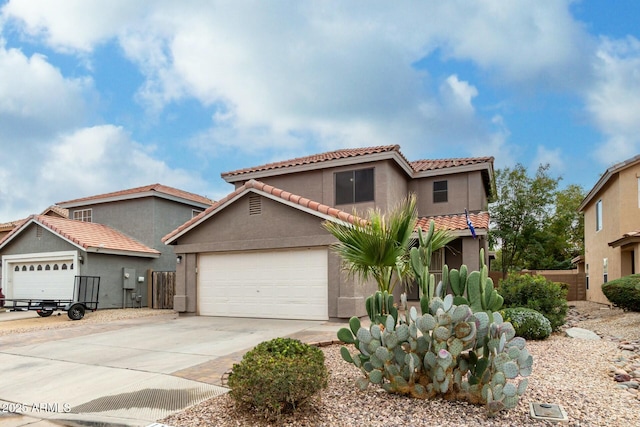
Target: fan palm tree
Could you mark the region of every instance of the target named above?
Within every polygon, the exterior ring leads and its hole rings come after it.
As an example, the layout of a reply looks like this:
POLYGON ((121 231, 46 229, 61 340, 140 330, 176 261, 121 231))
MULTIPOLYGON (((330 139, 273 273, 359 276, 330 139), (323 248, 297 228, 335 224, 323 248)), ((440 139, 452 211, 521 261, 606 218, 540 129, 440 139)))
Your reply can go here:
POLYGON ((396 284, 406 276, 412 274, 409 265, 409 249, 415 240, 412 236, 417 222, 416 197, 411 195, 400 203, 386 215, 378 209, 372 209, 368 211, 367 220, 357 220, 349 224, 325 221, 324 226, 339 241, 332 245, 332 249, 342 258, 345 268, 350 275, 357 276, 362 280, 366 281, 372 278, 376 281, 379 291, 391 294, 396 284))

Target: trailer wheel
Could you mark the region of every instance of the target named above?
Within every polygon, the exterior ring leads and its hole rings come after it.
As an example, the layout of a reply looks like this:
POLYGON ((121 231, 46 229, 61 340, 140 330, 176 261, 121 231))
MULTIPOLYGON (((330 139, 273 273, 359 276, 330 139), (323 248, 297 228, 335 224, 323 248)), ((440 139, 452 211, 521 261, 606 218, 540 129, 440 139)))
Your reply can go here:
POLYGON ((52 315, 53 311, 51 310, 37 310, 37 314, 41 317, 48 317, 52 315))
POLYGON ((71 306, 68 311, 68 317, 72 320, 79 320, 83 318, 85 313, 85 309, 83 305, 78 303, 71 306))

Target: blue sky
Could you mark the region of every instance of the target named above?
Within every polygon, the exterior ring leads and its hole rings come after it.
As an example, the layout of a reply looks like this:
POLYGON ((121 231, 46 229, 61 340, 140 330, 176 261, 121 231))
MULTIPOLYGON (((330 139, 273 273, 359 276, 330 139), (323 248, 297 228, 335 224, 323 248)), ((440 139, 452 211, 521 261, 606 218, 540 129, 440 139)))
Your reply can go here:
POLYGON ((607 167, 640 153, 640 3, 636 1, 502 0, 396 1, 235 1, 25 0, 0 3, 0 223, 40 212, 55 202, 158 182, 218 199, 233 189, 220 178, 221 172, 346 147, 399 144, 409 160, 494 155, 496 169, 522 163, 533 173, 540 163, 550 163, 552 175, 562 177, 562 184, 579 184, 588 191, 607 167))

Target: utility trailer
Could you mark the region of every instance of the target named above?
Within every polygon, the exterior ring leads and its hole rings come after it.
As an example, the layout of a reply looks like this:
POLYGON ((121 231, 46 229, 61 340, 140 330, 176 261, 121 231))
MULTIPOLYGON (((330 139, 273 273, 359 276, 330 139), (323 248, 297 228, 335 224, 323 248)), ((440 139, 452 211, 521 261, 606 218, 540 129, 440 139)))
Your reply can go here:
POLYGON ((57 299, 12 299, 0 298, 0 304, 12 311, 22 311, 31 310, 36 311, 39 316, 44 317, 48 317, 55 311, 59 310, 66 311, 68 316, 72 320, 79 320, 83 318, 87 310, 92 311, 96 311, 98 307, 100 277, 96 276, 75 276, 73 300, 57 299))

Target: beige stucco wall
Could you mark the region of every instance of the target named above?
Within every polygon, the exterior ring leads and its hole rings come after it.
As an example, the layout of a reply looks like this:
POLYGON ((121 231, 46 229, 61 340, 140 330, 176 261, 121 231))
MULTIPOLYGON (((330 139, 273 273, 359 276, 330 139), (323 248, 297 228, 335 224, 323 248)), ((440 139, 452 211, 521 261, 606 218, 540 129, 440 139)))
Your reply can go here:
MULTIPOLYGON (((371 208, 379 208, 384 211, 388 210, 407 196, 408 192, 408 182, 409 178, 406 174, 394 161, 386 160, 344 166, 259 178, 261 182, 320 203, 343 210, 350 213, 354 210, 362 214, 371 208), (374 202, 340 205, 335 205, 335 173, 340 172, 368 168, 374 168, 374 202)), ((242 183, 236 183, 237 189, 242 183)))
POLYGON ((466 173, 453 174, 415 179, 409 185, 409 190, 417 194, 418 200, 418 216, 433 216, 464 212, 465 208, 472 211, 488 210, 487 198, 482 179, 482 175, 480 171, 474 171, 466 173), (447 180, 448 202, 433 203, 433 183, 436 181, 443 181, 447 180))
MULTIPOLYGON (((177 311, 196 314, 197 288, 197 254, 204 253, 242 251, 271 250, 312 247, 327 247, 336 240, 322 227, 323 219, 261 196, 262 206, 262 213, 258 215, 249 215, 249 201, 250 193, 216 214, 192 232, 179 238, 174 252, 183 258, 177 269, 176 297, 174 301, 177 311)), ((364 287, 341 271, 340 259, 328 249, 328 314, 330 318, 358 316, 366 315, 364 304, 364 296, 374 292, 370 287, 364 287)))
POLYGON ((604 258, 608 261, 608 281, 622 277, 631 273, 632 264, 631 257, 634 257, 636 272, 640 262, 638 245, 631 245, 627 247, 610 247, 609 243, 619 239, 626 233, 640 229, 640 212, 638 196, 638 176, 640 176, 640 165, 635 165, 612 175, 606 184, 590 201, 584 210, 585 220, 585 267, 588 277, 587 300, 608 304, 609 302, 602 292, 604 269, 604 258), (602 200, 602 227, 601 231, 596 231, 596 204, 598 200, 602 200))

